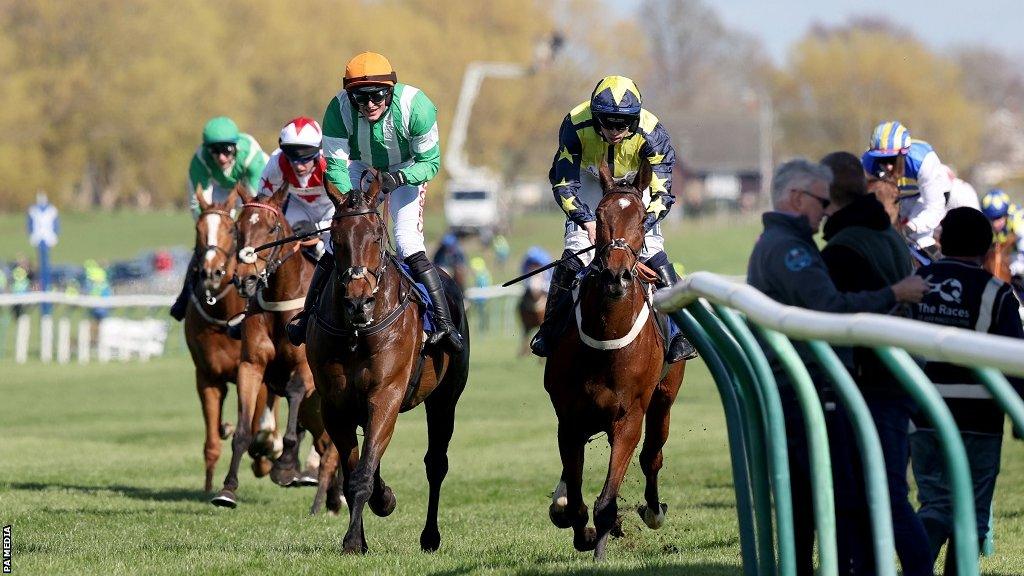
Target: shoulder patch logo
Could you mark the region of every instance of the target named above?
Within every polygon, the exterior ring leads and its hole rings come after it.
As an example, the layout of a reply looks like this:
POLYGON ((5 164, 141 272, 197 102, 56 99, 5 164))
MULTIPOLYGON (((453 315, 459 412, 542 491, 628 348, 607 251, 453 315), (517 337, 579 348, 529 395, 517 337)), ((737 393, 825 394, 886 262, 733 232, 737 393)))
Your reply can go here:
POLYGON ((812 261, 809 251, 803 247, 795 247, 787 252, 785 258, 785 265, 788 270, 795 272, 801 271, 809 266, 812 261))

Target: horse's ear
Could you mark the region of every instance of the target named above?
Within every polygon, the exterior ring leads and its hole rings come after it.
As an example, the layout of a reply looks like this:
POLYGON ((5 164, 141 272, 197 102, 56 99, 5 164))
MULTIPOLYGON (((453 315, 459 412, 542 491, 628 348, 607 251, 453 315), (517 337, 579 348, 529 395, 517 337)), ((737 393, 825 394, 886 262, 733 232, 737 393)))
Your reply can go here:
POLYGON ((603 193, 607 193, 616 186, 610 168, 604 158, 602 160, 598 170, 599 174, 600 182, 603 192, 603 193))
POLYGON ((346 195, 340 192, 335 184, 329 179, 325 178, 324 182, 325 186, 325 190, 328 197, 330 199, 336 210, 339 210, 345 202, 345 197, 346 195))
POLYGON ((197 183, 195 189, 195 197, 198 205, 201 212, 207 211, 210 207, 210 203, 206 201, 203 187, 201 183, 197 183))
POLYGON ((247 189, 243 183, 239 181, 229 194, 223 203, 218 207, 224 210, 229 211, 233 210, 237 204, 243 201, 247 194, 247 189))
POLYGON ((279 207, 283 205, 286 198, 289 187, 289 184, 287 180, 283 180, 281 185, 273 194, 269 199, 270 203, 271 203, 279 207))
POLYGON ((380 171, 378 170, 374 178, 370 182, 364 194, 364 200, 368 206, 375 207, 375 201, 379 194, 381 189, 380 180, 380 171))
POLYGON ((642 194, 650 185, 652 179, 653 173, 652 167, 648 159, 644 157, 641 161, 633 183, 634 187, 642 194))

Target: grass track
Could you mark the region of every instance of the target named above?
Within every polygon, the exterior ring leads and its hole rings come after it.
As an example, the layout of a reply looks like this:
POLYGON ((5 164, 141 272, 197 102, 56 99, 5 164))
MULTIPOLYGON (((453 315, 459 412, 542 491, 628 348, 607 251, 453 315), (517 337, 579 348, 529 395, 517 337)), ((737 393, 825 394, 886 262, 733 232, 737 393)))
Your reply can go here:
MULTIPOLYGON (((0 448, 0 523, 14 525, 14 574, 590 574, 596 570, 587 555, 572 551, 570 532, 557 530, 547 520, 546 509, 558 472, 554 417, 542 385, 539 363, 508 357, 512 339, 476 339, 470 385, 461 403, 441 509, 442 549, 432 556, 419 552, 418 537, 425 513, 426 487, 422 463, 425 427, 421 408, 402 417, 384 462, 385 477, 398 496, 399 507, 389 519, 366 518, 371 555, 362 558, 344 557, 337 552, 344 529, 342 519, 305 516, 313 489, 282 489, 242 471, 239 509, 232 511, 213 508, 202 494, 201 422, 187 357, 165 358, 148 363, 93 365, 71 369, 37 365, 6 366, 0 393, 5 408, 0 421, 5 436, 0 448)), ((740 573, 738 536, 722 414, 714 388, 700 361, 691 367, 675 410, 662 478, 662 498, 671 505, 665 527, 656 532, 648 530, 631 510, 642 498, 642 476, 634 458, 622 494, 626 536, 609 544, 609 561, 596 572, 607 574, 692 574, 702 576, 740 573)), ((1024 574, 1024 445, 1007 441, 996 501, 997 556, 982 563, 985 574, 1024 574)), ((600 438, 588 446, 586 498, 591 503, 601 487, 608 450, 600 438)), ((225 446, 216 479, 225 473, 229 446, 225 446)))

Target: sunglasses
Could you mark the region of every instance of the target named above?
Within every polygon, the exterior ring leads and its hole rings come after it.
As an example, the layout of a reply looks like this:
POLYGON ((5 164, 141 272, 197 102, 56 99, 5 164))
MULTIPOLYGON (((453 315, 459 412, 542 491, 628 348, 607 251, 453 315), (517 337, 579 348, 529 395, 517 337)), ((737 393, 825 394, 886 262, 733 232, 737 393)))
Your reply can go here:
POLYGON ((374 104, 379 104, 385 101, 390 93, 390 88, 379 88, 377 89, 362 91, 355 91, 352 95, 354 101, 359 105, 365 105, 372 102, 374 104))
POLYGON ((287 151, 282 151, 285 156, 291 163, 300 164, 304 164, 313 161, 318 155, 320 151, 315 151, 309 154, 302 156, 297 155, 293 152, 287 151))
POLYGON ((823 210, 828 209, 831 204, 831 200, 826 198, 822 198, 813 194, 809 191, 798 189, 793 190, 813 198, 819 202, 823 210))
POLYGON ((213 144, 206 147, 211 156, 225 155, 226 156, 234 156, 236 152, 236 146, 232 144, 213 144))
POLYGON ((612 131, 621 131, 629 129, 632 122, 630 118, 614 117, 598 116, 597 120, 600 125, 605 128, 612 131))

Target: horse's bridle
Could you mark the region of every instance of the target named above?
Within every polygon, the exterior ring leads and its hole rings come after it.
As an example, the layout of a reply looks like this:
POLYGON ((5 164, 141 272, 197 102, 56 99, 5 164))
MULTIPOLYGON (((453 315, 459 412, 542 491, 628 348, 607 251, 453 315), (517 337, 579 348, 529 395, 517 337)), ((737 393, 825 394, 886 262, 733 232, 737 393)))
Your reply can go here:
POLYGON ((636 270, 640 263, 640 253, 631 246, 625 238, 615 238, 600 248, 595 255, 593 262, 594 270, 600 272, 607 268, 604 258, 610 252, 616 250, 621 250, 628 251, 633 257, 634 261, 629 270, 631 274, 636 275, 636 270))
MULTIPOLYGON (((227 275, 226 265, 229 260, 234 257, 237 240, 236 234, 231 233, 232 244, 230 249, 225 249, 217 245, 205 245, 195 252, 206 254, 211 251, 222 253, 225 257, 225 264, 215 270, 221 272, 221 283, 227 275)), ((213 295, 209 290, 204 288, 206 304, 213 306, 219 300, 225 296, 228 290, 235 284, 236 279, 234 276, 228 281, 228 285, 221 290, 217 295, 213 295)), ((201 212, 198 217, 199 221, 208 215, 217 215, 226 218, 227 222, 234 226, 234 219, 230 212, 221 209, 209 208, 201 212)))
POLYGON ((379 233, 378 237, 380 260, 376 270, 371 270, 366 266, 351 266, 343 270, 336 269, 337 280, 345 287, 347 294, 348 284, 353 280, 367 278, 367 273, 372 280, 371 296, 379 292, 380 280, 386 271, 387 263, 385 241, 386 233, 384 220, 376 209, 368 208, 363 210, 338 214, 332 218, 336 220, 343 218, 373 214, 377 216, 379 233))
MULTIPOLYGON (((269 284, 269 279, 285 261, 297 251, 299 245, 295 244, 293 249, 282 258, 278 258, 281 251, 281 245, 274 246, 270 253, 265 257, 261 257, 252 246, 242 247, 238 252, 238 258, 240 262, 255 265, 257 282, 256 286, 245 286, 246 280, 239 279, 237 274, 233 280, 241 294, 247 297, 254 294, 261 287, 266 288, 269 284), (265 263, 262 269, 256 264, 261 260, 265 263), (247 294, 249 288, 252 294, 247 294)), ((282 239, 284 232, 282 223, 283 215, 280 209, 273 205, 260 202, 246 202, 242 207, 242 211, 247 207, 257 208, 269 211, 275 216, 275 223, 271 230, 271 234, 275 235, 274 242, 282 239)))

